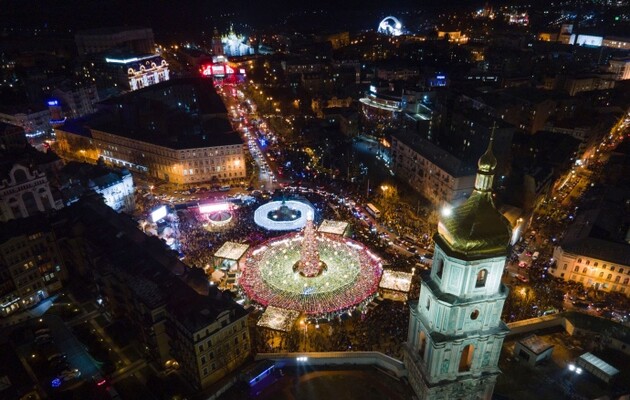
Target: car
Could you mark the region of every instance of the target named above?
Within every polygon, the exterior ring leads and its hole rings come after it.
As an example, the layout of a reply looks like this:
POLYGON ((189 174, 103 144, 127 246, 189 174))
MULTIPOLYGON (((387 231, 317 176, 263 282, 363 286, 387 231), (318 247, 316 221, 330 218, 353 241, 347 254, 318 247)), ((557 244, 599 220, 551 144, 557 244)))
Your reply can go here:
POLYGON ((48 343, 52 342, 52 336, 48 334, 43 334, 45 335, 41 335, 35 338, 35 343, 39 345, 41 344, 48 343))
POLYGON ((81 373, 78 369, 74 368, 76 369, 68 369, 63 371, 59 374, 59 378, 63 379, 64 381, 68 381, 81 377, 81 373))
POLYGON ((575 302, 572 302, 573 306, 577 308, 586 309, 590 307, 590 304, 586 302, 577 301, 573 301, 575 302))
POLYGON ((529 281, 530 280, 526 277, 520 274, 517 274, 515 277, 515 278, 524 283, 528 283, 529 281))
POLYGON ((34 333, 36 337, 44 335, 50 335, 51 332, 50 329, 46 328, 43 328, 36 330, 34 333))
POLYGON ((57 360, 61 360, 66 359, 66 355, 62 353, 56 353, 54 354, 53 354, 47 358, 48 362, 52 363, 56 361, 57 360))

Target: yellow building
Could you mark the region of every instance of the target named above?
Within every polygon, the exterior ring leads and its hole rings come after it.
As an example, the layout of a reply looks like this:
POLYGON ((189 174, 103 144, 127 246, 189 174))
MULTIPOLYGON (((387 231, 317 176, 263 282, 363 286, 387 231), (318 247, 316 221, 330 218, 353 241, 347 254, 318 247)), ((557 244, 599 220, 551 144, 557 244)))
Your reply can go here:
POLYGON ((597 207, 581 210, 573 224, 567 229, 562 240, 555 249, 553 256, 555 263, 549 271, 554 276, 569 281, 580 283, 587 289, 610 292, 617 292, 630 295, 630 234, 628 233, 625 200, 628 194, 621 189, 611 189, 603 197, 597 207))
POLYGON ((227 111, 210 80, 192 78, 165 82, 112 99, 105 101, 100 112, 84 119, 72 121, 55 130, 58 142, 57 146, 61 151, 79 158, 97 159, 101 156, 107 163, 146 173, 157 178, 176 183, 191 184, 204 182, 240 180, 246 177, 246 169, 243 142, 238 133, 233 131, 227 116, 227 111))

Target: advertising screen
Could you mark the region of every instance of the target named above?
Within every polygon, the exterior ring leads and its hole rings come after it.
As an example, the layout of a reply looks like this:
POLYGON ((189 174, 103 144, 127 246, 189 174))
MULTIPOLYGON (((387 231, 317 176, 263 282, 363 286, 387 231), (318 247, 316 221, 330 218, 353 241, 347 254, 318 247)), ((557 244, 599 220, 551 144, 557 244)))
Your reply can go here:
POLYGON ((213 203, 211 204, 207 204, 199 205, 199 211, 202 213, 211 213, 221 211, 225 211, 229 210, 231 204, 227 203, 213 203))
POLYGON ((151 218, 154 223, 159 221, 164 218, 167 214, 167 211, 166 206, 162 206, 158 208, 151 212, 151 218))

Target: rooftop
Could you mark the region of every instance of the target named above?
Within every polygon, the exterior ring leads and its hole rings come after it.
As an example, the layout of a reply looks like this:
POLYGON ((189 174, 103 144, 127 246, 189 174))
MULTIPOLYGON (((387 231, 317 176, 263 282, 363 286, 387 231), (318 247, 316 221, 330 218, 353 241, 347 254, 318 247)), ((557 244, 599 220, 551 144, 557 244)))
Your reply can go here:
POLYGON ((62 129, 66 130, 66 125, 76 133, 83 134, 82 128, 87 128, 176 149, 198 148, 231 145, 239 145, 243 143, 238 133, 234 132, 228 118, 225 106, 209 80, 198 77, 166 81, 134 92, 108 99, 100 103, 102 110, 96 114, 66 124, 62 129))
POLYGON ((630 244, 625 240, 630 224, 630 213, 626 202, 630 197, 629 189, 613 188, 608 188, 605 194, 598 199, 593 200, 591 204, 578 214, 574 222, 566 231, 560 245, 563 250, 576 254, 595 258, 613 263, 630 265, 630 244))
POLYGON ((216 257, 231 260, 239 260, 245 253, 248 249, 250 245, 226 241, 217 251, 214 255, 216 257))
POLYGON ((460 177, 474 175, 476 170, 476 163, 466 163, 431 142, 412 132, 400 130, 393 134, 393 137, 424 157, 444 171, 455 178, 460 177))
POLYGON ((547 350, 554 347, 554 346, 548 343, 542 338, 535 335, 531 335, 519 341, 522 345, 537 355, 541 354, 547 350))
POLYGON ((343 235, 348 227, 349 223, 344 221, 326 220, 323 220, 318 229, 319 232, 339 235, 343 235))
POLYGON ((248 313, 239 305, 231 299, 230 295, 210 286, 203 270, 196 268, 189 268, 178 259, 176 254, 166 247, 163 242, 156 238, 147 236, 139 230, 136 223, 128 216, 116 213, 95 196, 88 196, 58 212, 57 220, 58 235, 62 236, 74 232, 82 231, 81 235, 87 240, 94 252, 93 256, 100 274, 114 273, 132 289, 136 297, 150 309, 166 306, 174 317, 187 328, 189 332, 195 332, 213 323, 220 314, 228 313, 237 319, 248 313))

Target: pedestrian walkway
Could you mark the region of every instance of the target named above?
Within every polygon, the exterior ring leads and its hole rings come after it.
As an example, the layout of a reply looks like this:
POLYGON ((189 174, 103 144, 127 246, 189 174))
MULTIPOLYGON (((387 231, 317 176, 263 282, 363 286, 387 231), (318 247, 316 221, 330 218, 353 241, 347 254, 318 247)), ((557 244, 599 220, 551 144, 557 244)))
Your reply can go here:
POLYGON ((47 299, 40 302, 37 306, 27 310, 17 313, 5 318, 0 319, 0 327, 11 326, 31 319, 38 318, 45 314, 48 309, 53 305, 55 300, 57 299, 58 295, 53 295, 47 299))

